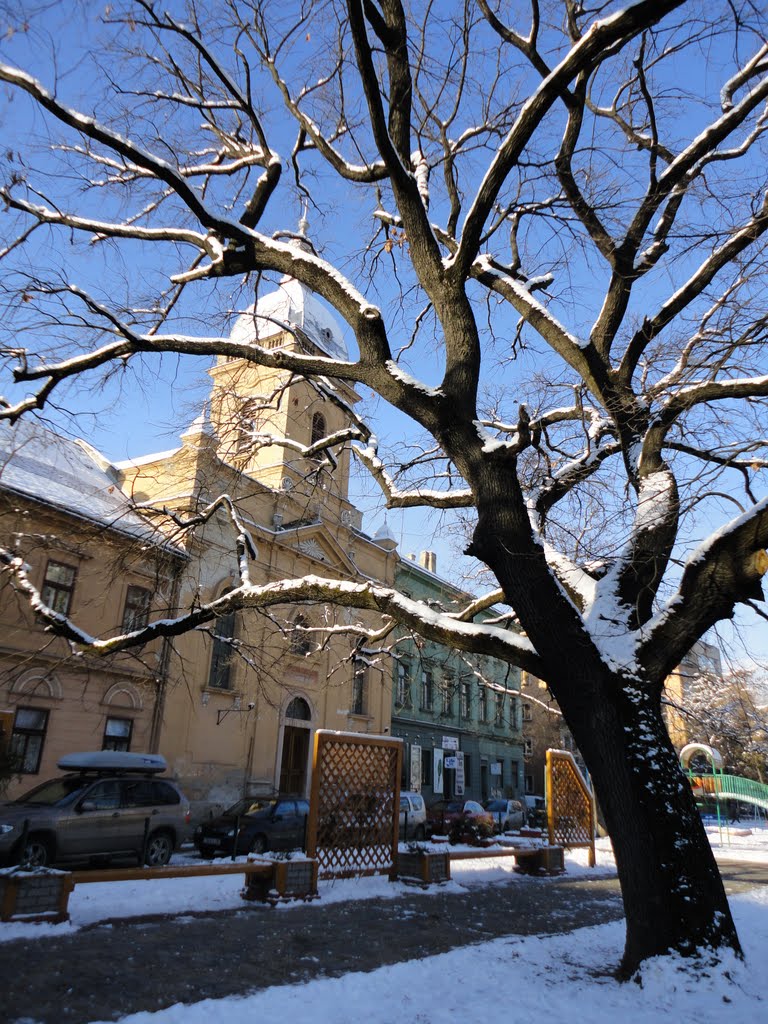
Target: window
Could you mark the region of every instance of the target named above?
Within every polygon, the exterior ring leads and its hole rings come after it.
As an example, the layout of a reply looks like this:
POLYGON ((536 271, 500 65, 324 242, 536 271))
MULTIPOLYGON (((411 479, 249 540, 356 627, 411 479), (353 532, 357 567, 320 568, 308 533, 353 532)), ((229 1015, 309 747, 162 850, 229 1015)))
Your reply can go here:
POLYGON ((130 632, 144 628, 148 623, 151 598, 151 591, 143 587, 137 586, 128 586, 123 617, 122 628, 124 632, 130 632))
POLYGON ((408 665, 401 661, 397 665, 396 696, 396 703, 402 707, 410 707, 411 702, 410 687, 410 674, 408 665))
POLYGON ((308 625, 308 620, 304 615, 300 614, 294 618, 290 633, 289 649, 291 653, 305 656, 311 651, 311 642, 310 637, 307 631, 308 625))
POLYGON ((68 615, 71 605, 77 571, 74 567, 54 560, 49 560, 46 567, 41 596, 43 603, 54 611, 64 615, 68 615))
POLYGON ((432 711, 433 707, 433 675, 431 671, 427 670, 423 670, 421 674, 421 704, 420 709, 424 711, 432 711))
POLYGON ((310 443, 312 445, 322 440, 326 435, 326 420, 322 413, 316 412, 313 416, 312 421, 310 443))
POLYGON ((522 718, 523 722, 532 722, 532 711, 530 703, 523 703, 522 708, 522 718))
POLYGON ((231 674, 233 651, 232 641, 235 633, 235 612, 231 612, 225 615, 220 616, 214 627, 213 646, 209 674, 208 687, 227 690, 231 688, 231 674))
POLYGON ((530 794, 534 793, 533 780, 533 775, 526 774, 524 781, 525 793, 530 794))
POLYGON ((495 696, 495 707, 494 724, 498 727, 503 727, 505 719, 505 694, 501 692, 497 692, 495 696))
POLYGON ((89 810, 101 811, 118 809, 121 805, 121 783, 117 780, 105 780, 96 783, 84 796, 84 801, 90 804, 89 810))
POLYGON ((432 749, 422 748, 421 761, 421 780, 422 786, 431 786, 432 782, 433 756, 432 749))
POLYGON ((49 712, 45 710, 25 707, 17 707, 11 739, 11 753, 18 766, 18 771, 27 774, 36 774, 39 770, 41 756, 47 728, 49 712))
POLYGON ((367 704, 367 666, 362 661, 355 661, 352 685, 352 703, 351 712, 356 715, 365 715, 368 713, 367 704))
POLYGON ((471 711, 471 699, 470 682, 462 682, 460 685, 460 716, 464 719, 469 719, 471 711))
POLYGON ((532 744, 532 738, 528 737, 524 739, 524 755, 528 757, 532 756, 533 751, 532 744))
POLYGON ((509 717, 509 727, 512 729, 520 729, 519 708, 519 699, 515 696, 510 696, 509 717))
POLYGON ((478 710, 479 721, 483 722, 487 721, 488 712, 487 703, 487 692, 485 686, 481 686, 479 690, 478 699, 479 703, 478 710))
POLYGON ((285 715, 286 719, 290 719, 300 721, 311 721, 311 710, 307 701, 300 697, 294 697, 290 702, 286 709, 285 715))
POLYGON ((441 712, 445 717, 453 717, 453 704, 455 683, 451 677, 446 677, 443 681, 441 694, 442 698, 442 705, 441 712))
POLYGON ((249 452, 254 447, 255 435, 263 424, 263 414, 260 405, 257 401, 250 401, 243 404, 237 419, 237 434, 235 442, 235 454, 238 455, 249 452))
POLYGON ((106 721, 105 731, 102 746, 102 750, 127 751, 130 749, 133 721, 130 719, 108 717, 106 721))

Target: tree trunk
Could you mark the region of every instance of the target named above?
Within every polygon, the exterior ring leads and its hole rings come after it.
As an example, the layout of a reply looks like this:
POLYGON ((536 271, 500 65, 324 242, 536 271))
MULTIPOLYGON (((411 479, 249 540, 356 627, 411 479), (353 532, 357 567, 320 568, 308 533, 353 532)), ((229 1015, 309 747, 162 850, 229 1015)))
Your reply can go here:
POLYGON ((626 945, 620 968, 621 977, 629 977, 646 958, 675 951, 687 957, 705 949, 729 948, 742 953, 720 875, 689 784, 682 771, 661 715, 660 700, 644 693, 628 679, 607 677, 596 687, 588 684, 593 700, 568 700, 575 692, 572 677, 564 695, 554 691, 592 777, 614 850, 626 914, 626 945))

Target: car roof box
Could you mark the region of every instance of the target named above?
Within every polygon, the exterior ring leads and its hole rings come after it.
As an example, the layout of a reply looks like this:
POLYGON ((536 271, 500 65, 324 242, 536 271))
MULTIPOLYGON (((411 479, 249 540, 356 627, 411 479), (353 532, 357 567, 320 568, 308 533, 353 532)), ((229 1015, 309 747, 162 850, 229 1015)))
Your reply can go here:
POLYGON ((72 771, 125 771, 140 772, 149 774, 160 773, 167 770, 167 764, 163 756, 156 754, 146 754, 121 751, 94 751, 69 754, 59 759, 58 766, 61 770, 72 771))

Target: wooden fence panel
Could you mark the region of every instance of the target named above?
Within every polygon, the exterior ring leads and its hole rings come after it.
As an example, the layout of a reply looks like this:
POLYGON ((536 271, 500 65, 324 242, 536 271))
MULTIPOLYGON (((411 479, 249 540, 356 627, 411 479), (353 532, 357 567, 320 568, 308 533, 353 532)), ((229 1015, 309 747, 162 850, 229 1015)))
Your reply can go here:
POLYGON ((318 860, 320 878, 380 873, 394 874, 396 870, 399 812, 399 793, 402 751, 402 741, 388 737, 377 737, 353 733, 341 733, 319 730, 316 734, 307 841, 307 855, 318 860))

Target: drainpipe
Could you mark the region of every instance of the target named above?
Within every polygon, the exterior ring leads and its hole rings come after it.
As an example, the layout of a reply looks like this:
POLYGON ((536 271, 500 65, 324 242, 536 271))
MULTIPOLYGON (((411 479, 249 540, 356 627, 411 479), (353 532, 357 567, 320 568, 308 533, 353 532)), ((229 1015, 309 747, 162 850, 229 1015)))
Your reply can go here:
MULTIPOLYGON (((159 663, 159 671, 155 680, 156 686, 149 741, 149 753, 159 753, 159 748, 161 736, 168 681, 168 675, 172 646, 171 637, 164 637, 162 641, 159 663)), ((169 606, 169 614, 177 614, 179 601, 181 581, 181 565, 177 564, 172 580, 171 599, 169 606)))

